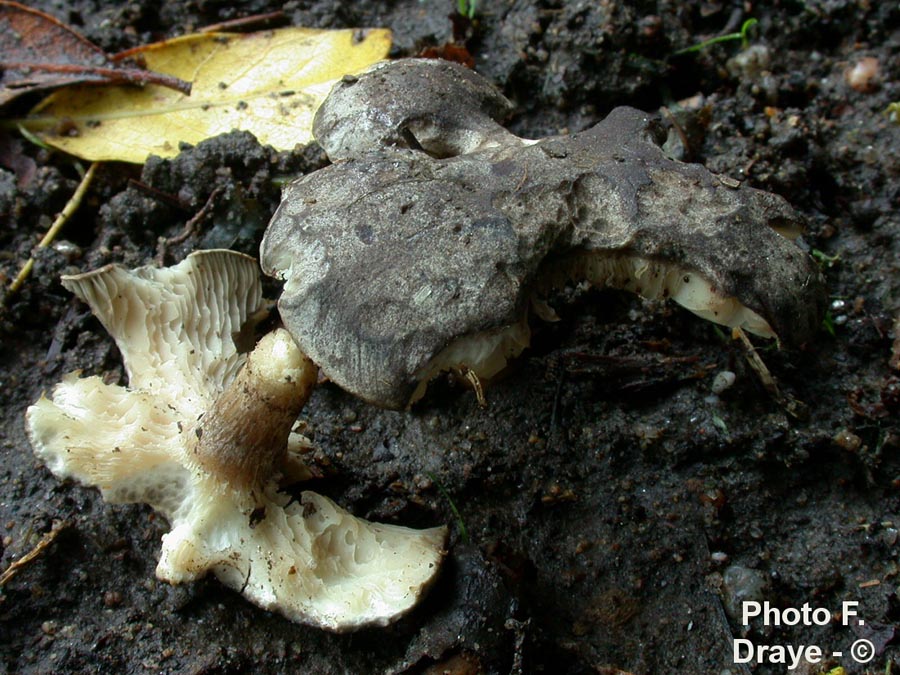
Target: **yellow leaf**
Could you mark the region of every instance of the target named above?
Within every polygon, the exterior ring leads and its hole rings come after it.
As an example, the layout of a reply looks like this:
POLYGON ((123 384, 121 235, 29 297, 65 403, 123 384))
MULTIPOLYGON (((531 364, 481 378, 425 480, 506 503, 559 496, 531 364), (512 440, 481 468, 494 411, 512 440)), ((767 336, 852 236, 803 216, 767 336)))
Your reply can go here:
POLYGON ((352 30, 327 30, 288 28, 250 34, 200 33, 146 46, 135 52, 144 59, 147 69, 175 76, 193 83, 191 96, 159 86, 75 86, 58 91, 39 104, 23 124, 51 145, 88 160, 115 160, 143 163, 150 154, 166 157, 177 155, 180 142, 195 144, 207 138, 236 129, 251 131, 260 142, 284 151, 310 142, 313 115, 335 82, 346 74, 357 73, 386 57, 392 40, 388 29, 352 30))

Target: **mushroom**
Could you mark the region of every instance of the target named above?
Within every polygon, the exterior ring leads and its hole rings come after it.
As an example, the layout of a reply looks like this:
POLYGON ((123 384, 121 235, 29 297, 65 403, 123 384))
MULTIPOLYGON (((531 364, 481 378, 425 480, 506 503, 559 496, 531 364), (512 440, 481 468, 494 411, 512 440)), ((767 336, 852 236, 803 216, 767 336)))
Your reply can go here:
POLYGON ((399 526, 374 524, 355 517, 325 497, 305 490, 297 501, 277 489, 278 474, 290 471, 304 440, 291 430, 317 379, 317 369, 282 328, 265 335, 250 354, 240 353, 235 343, 264 305, 256 260, 227 250, 194 253, 178 265, 165 269, 145 267, 130 272, 115 264, 93 272, 63 278, 63 285, 87 303, 119 345, 129 380, 128 389, 73 372, 26 412, 27 430, 35 452, 56 476, 97 486, 107 502, 146 502, 170 520, 171 531, 163 537, 157 577, 174 584, 198 579, 211 570, 220 581, 265 609, 278 612, 292 620, 336 631, 386 624, 413 607, 434 578, 442 559, 446 528, 440 527, 419 531, 399 526))
POLYGON ((511 105, 481 77, 446 61, 412 59, 388 63, 337 84, 316 115, 313 133, 335 163, 289 184, 260 246, 263 271, 286 282, 278 306, 286 328, 327 377, 356 395, 381 406, 402 408, 421 395, 429 379, 442 370, 455 369, 483 379, 495 374, 530 342, 529 309, 544 318, 553 317, 544 300, 552 287, 573 280, 631 290, 647 298, 670 298, 704 318, 797 346, 818 328, 826 297, 816 264, 792 241, 800 233, 800 218, 782 198, 713 174, 702 166, 671 161, 661 151, 662 132, 650 115, 631 108, 618 107, 594 127, 575 134, 530 141, 513 136, 495 121, 511 105))
POLYGON ((446 61, 414 59, 378 65, 362 77, 346 76, 330 91, 328 104, 320 107, 314 119, 314 136, 333 162, 358 157, 370 151, 391 146, 426 150, 432 156, 443 157, 469 153, 491 145, 518 143, 518 139, 498 123, 513 113, 513 106, 492 84, 469 69, 459 66, 445 67, 446 61))

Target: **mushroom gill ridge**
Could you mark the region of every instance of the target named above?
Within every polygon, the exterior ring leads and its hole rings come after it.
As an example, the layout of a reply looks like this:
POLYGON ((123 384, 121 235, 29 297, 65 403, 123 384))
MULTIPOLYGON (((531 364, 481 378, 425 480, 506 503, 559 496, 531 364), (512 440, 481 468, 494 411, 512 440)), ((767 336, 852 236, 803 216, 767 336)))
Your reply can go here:
POLYGON ((71 373, 26 411, 26 429, 35 454, 60 478, 71 478, 98 488, 108 502, 147 502, 166 517, 172 529, 163 536, 156 577, 174 584, 195 580, 209 573, 262 607, 299 622, 337 631, 387 624, 411 609, 433 583, 444 554, 445 526, 421 530, 367 522, 350 514, 326 497, 304 490, 298 503, 279 490, 279 479, 298 472, 300 437, 292 428, 317 382, 318 370, 281 327, 263 336, 248 354, 237 352, 234 335, 264 305, 256 260, 231 251, 196 252, 174 267, 128 270, 116 265, 63 279, 66 286, 88 303, 120 346, 129 375, 129 387, 106 383, 99 377, 71 373))

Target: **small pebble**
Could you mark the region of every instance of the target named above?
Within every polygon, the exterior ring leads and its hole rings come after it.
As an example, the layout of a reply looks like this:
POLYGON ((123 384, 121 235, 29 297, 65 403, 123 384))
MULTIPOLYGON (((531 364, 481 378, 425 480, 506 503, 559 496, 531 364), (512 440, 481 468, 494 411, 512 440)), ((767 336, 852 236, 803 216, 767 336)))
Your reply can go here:
POLYGON ((752 81, 760 79, 763 73, 769 69, 771 62, 771 52, 765 45, 757 44, 742 50, 735 56, 727 61, 726 67, 730 75, 738 79, 752 81))
POLYGON ((736 380, 736 376, 734 372, 725 370, 718 373, 714 378, 711 387, 712 392, 716 394, 720 394, 732 386, 736 380))
POLYGON ((737 621, 742 618, 743 603, 748 601, 763 602, 767 591, 768 583, 766 575, 758 570, 737 565, 732 565, 723 572, 723 602, 726 612, 732 619, 737 621))
POLYGON ((121 593, 117 591, 106 591, 103 597, 103 601, 104 605, 108 608, 112 608, 117 607, 122 604, 123 597, 121 593))
POLYGON ((842 429, 835 434, 832 441, 839 447, 850 452, 854 452, 858 451, 862 444, 861 438, 847 429, 842 429))
POLYGON ((857 91, 864 93, 869 93, 877 89, 880 82, 880 67, 878 59, 871 57, 866 57, 861 59, 853 66, 845 71, 844 75, 846 80, 850 87, 857 91))
POLYGON ((70 262, 74 261, 82 257, 83 251, 78 245, 66 240, 58 240, 52 244, 52 247, 55 251, 63 256, 70 262))

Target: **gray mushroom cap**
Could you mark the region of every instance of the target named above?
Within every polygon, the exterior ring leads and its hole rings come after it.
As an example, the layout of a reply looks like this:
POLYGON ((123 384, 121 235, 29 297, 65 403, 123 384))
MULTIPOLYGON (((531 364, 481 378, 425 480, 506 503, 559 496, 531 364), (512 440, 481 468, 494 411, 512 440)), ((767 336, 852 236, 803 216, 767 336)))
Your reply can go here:
POLYGON ((338 82, 316 114, 313 127, 314 136, 333 162, 389 147, 423 149, 434 156, 448 156, 471 152, 487 143, 519 140, 498 124, 512 112, 513 106, 491 83, 463 66, 445 61, 422 59, 409 59, 379 64, 360 77, 348 76, 338 82))
MULTIPOLYGON (((369 401, 388 407, 405 407, 425 380, 444 367, 470 368, 480 375, 479 363, 486 350, 503 362, 528 343, 527 308, 546 287, 570 277, 632 290, 649 297, 671 296, 702 316, 795 344, 808 340, 818 325, 825 298, 819 271, 806 254, 780 232, 799 230, 798 215, 778 196, 724 181, 701 166, 675 162, 664 157, 652 116, 630 108, 618 108, 599 124, 583 132, 524 144, 516 138, 481 144, 476 151, 438 158, 397 143, 371 148, 289 184, 264 238, 260 257, 264 271, 287 282, 278 305, 286 326, 303 350, 339 385, 369 401), (483 341, 460 351, 454 346, 469 335, 483 341), (715 296, 711 305, 690 306, 700 296, 715 296)), ((400 91, 419 67, 430 73, 443 66, 414 61, 381 67, 376 76, 400 91)), ((413 102, 417 113, 446 103, 424 94, 413 102)), ((386 138, 377 131, 364 142, 386 138)))

